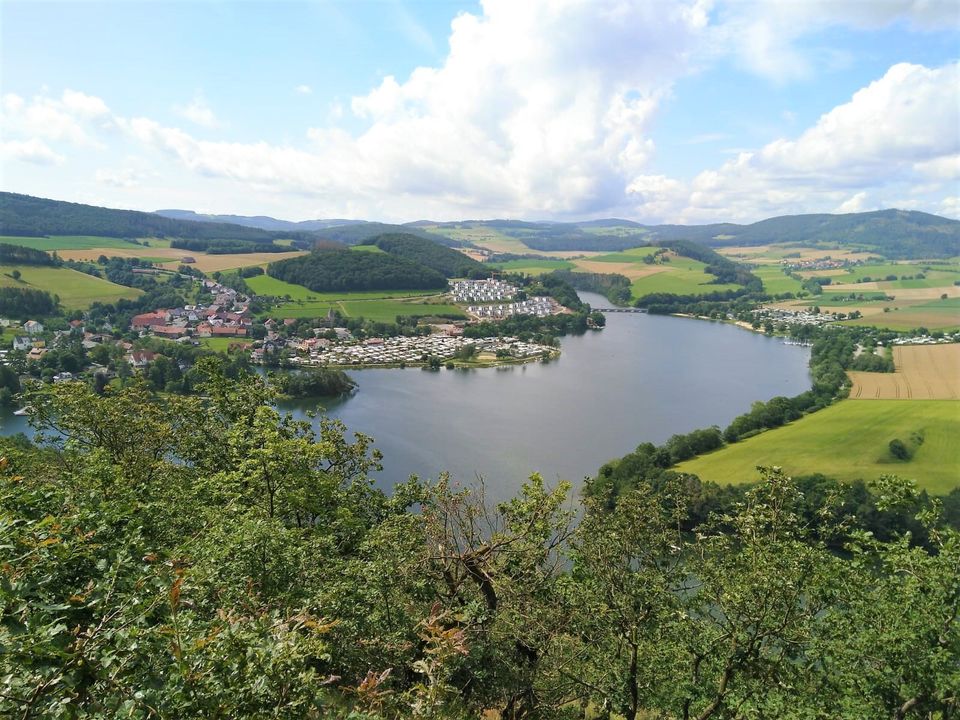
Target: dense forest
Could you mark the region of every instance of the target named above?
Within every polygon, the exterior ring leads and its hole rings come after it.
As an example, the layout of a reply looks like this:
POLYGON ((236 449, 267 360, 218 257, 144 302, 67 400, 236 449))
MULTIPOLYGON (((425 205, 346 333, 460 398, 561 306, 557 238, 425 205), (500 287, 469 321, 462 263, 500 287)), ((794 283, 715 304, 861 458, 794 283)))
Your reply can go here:
POLYGON ((467 277, 470 273, 487 275, 483 265, 460 252, 440 244, 435 240, 405 233, 389 233, 365 240, 362 244, 374 245, 392 255, 412 261, 435 270, 447 277, 467 277))
POLYGON ((767 468, 749 488, 716 488, 676 474, 633 484, 610 505, 590 497, 577 513, 564 483, 552 490, 533 475, 507 503, 487 505, 480 486, 465 488, 446 478, 404 482, 387 497, 368 480, 382 459, 363 434, 348 441, 344 425, 325 419, 318 428, 277 415, 269 385, 250 375, 229 381, 214 362, 204 361, 199 395, 157 397, 141 384, 100 395, 79 382, 30 391, 34 422, 48 441, 35 447, 21 437, 0 439, 0 716, 23 718, 474 718, 785 719, 956 718, 960 636, 960 536, 949 520, 957 498, 934 501, 895 477, 847 487, 817 476, 795 481, 767 468))
POLYGON ((17 236, 86 235, 122 238, 169 237, 205 239, 221 239, 268 243, 275 239, 290 238, 309 244, 315 239, 310 234, 270 232, 244 226, 216 223, 192 222, 167 218, 151 213, 112 209, 47 199, 3 191, 0 195, 0 235, 17 236))
POLYGON ((279 245, 270 240, 262 241, 248 241, 213 239, 207 238, 205 239, 175 239, 170 242, 171 247, 197 252, 203 252, 214 254, 257 253, 261 252, 276 253, 291 252, 298 248, 285 245, 279 245))
POLYGON ((446 278, 435 270, 386 253, 364 252, 345 250, 319 250, 306 255, 271 263, 266 272, 272 277, 292 283, 302 285, 316 292, 368 290, 442 289, 447 286, 446 278))
POLYGON ((0 243, 0 264, 51 266, 58 264, 58 260, 53 256, 44 251, 13 244, 4 243, 0 243))
POLYGON ((0 316, 24 320, 53 314, 57 310, 58 299, 47 292, 31 288, 9 287, 0 287, 0 316))

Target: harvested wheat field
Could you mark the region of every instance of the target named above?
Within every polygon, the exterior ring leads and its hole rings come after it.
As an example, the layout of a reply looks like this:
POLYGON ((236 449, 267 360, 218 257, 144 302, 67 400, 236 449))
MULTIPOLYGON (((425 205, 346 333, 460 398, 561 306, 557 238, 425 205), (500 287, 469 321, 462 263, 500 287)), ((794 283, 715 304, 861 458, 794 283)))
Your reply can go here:
POLYGON ((195 261, 192 266, 204 272, 222 271, 242 267, 265 264, 279 260, 306 254, 305 251, 294 251, 281 253, 265 253, 210 254, 179 249, 158 247, 145 247, 132 249, 100 248, 58 251, 59 256, 65 259, 88 261, 95 262, 100 255, 111 257, 138 257, 147 258, 159 264, 165 259, 170 259, 162 265, 174 268, 184 256, 193 257, 195 261))
POLYGON ((662 272, 670 270, 670 266, 656 265, 647 265, 642 263, 624 262, 623 263, 585 260, 577 260, 573 262, 577 269, 593 273, 608 274, 620 274, 631 280, 635 280, 662 272))
POLYGON ((850 394, 851 399, 960 399, 960 344, 904 346, 895 348, 893 353, 896 373, 849 372, 853 384, 850 394))

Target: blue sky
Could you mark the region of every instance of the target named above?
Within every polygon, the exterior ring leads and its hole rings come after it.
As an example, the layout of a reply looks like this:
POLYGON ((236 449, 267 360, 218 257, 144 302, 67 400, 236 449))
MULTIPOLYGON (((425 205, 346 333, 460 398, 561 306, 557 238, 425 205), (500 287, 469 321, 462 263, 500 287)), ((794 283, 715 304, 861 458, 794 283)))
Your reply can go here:
POLYGON ((748 222, 779 214, 858 211, 895 206, 960 217, 960 4, 933 0, 780 1, 569 0, 230 2, 2 2, 0 6, 0 188, 78 202, 146 210, 175 207, 218 213, 267 214, 290 219, 354 217, 395 221, 503 217, 564 220, 614 216, 649 222, 748 222))

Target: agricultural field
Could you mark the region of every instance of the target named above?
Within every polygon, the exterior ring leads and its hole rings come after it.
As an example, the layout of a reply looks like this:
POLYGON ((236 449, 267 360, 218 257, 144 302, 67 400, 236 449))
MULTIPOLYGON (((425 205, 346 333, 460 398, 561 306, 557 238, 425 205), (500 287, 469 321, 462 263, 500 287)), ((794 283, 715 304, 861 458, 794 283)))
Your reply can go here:
POLYGON ((332 309, 347 317, 363 317, 380 322, 394 322, 397 315, 408 315, 425 316, 436 314, 455 314, 465 318, 460 308, 449 303, 428 304, 443 295, 434 291, 414 290, 343 292, 318 293, 299 285, 285 282, 265 275, 245 279, 252 291, 258 294, 282 297, 289 295, 293 301, 280 304, 263 313, 263 317, 272 317, 278 319, 323 317, 332 309))
POLYGON ((797 294, 803 290, 801 282, 787 276, 782 270, 779 265, 764 265, 752 269, 753 273, 762 280, 765 292, 774 295, 786 293, 792 293, 797 294))
POLYGON ((88 308, 94 302, 112 303, 122 298, 131 299, 143 294, 140 290, 120 285, 67 268, 28 266, 2 265, 0 269, 0 287, 22 287, 46 291, 59 296, 61 305, 68 310, 88 308), (8 275, 15 269, 21 272, 21 280, 15 280, 8 275))
POLYGON ((602 254, 594 251, 542 251, 530 247, 517 238, 508 236, 492 228, 462 225, 456 228, 439 228, 435 226, 424 226, 420 228, 427 232, 433 232, 457 240, 470 243, 495 253, 508 253, 526 255, 535 255, 549 258, 562 259, 602 254))
POLYGON ((94 261, 101 255, 109 257, 122 257, 146 259, 171 269, 181 264, 182 258, 188 256, 194 258, 195 262, 190 265, 206 273, 260 265, 305 254, 305 250, 280 253, 256 253, 210 254, 167 247, 150 246, 144 247, 128 244, 122 248, 109 248, 99 247, 75 250, 67 250, 57 252, 63 259, 94 261))
POLYGON ((851 399, 960 399, 960 344, 897 346, 892 350, 896 373, 849 372, 853 385, 850 394, 851 399))
POLYGON ((244 344, 249 344, 252 342, 245 338, 217 337, 212 337, 208 338, 198 338, 200 345, 205 348, 219 352, 226 353, 231 345, 244 344))
POLYGON ((638 247, 619 252, 594 255, 587 259, 578 259, 573 261, 576 271, 616 274, 623 275, 632 281, 631 290, 633 299, 652 293, 671 293, 685 295, 694 295, 739 288, 736 284, 711 284, 715 277, 704 272, 704 263, 670 252, 665 255, 669 262, 653 264, 644 263, 643 258, 658 252, 658 247, 638 247))
POLYGON ((845 400, 806 416, 786 426, 765 432, 708 454, 680 464, 678 470, 698 475, 701 479, 725 484, 755 481, 758 477, 755 467, 759 465, 778 465, 791 475, 820 473, 845 481, 858 479, 873 480, 884 474, 894 474, 917 481, 918 485, 935 494, 944 494, 960 486, 960 409, 960 403, 949 400, 876 400, 871 402, 845 400), (890 452, 889 442, 898 438, 912 450, 914 456, 908 461, 897 460, 890 452))
POLYGON ((488 263, 488 267, 495 267, 507 272, 520 272, 530 275, 542 275, 560 269, 570 269, 575 266, 572 262, 564 260, 544 258, 540 259, 529 258, 493 263, 488 263))
POLYGON ((134 249, 142 247, 133 243, 117 238, 90 236, 66 236, 30 237, 0 236, 0 243, 11 244, 22 246, 44 251, 82 250, 93 248, 134 249))
POLYGON ((360 252, 364 252, 381 253, 385 252, 381 248, 376 245, 355 245, 350 247, 350 250, 360 252))
POLYGON ((819 247, 787 243, 753 246, 732 246, 717 248, 717 252, 733 259, 752 264, 779 264, 782 259, 795 260, 813 260, 830 258, 839 260, 862 261, 877 257, 877 253, 852 249, 842 249, 838 247, 823 246, 819 247))
POLYGON ((399 300, 393 300, 384 298, 372 300, 342 300, 337 303, 342 313, 348 317, 362 317, 375 322, 393 323, 398 315, 415 316, 453 315, 459 318, 467 318, 462 309, 452 304, 438 304, 399 300))

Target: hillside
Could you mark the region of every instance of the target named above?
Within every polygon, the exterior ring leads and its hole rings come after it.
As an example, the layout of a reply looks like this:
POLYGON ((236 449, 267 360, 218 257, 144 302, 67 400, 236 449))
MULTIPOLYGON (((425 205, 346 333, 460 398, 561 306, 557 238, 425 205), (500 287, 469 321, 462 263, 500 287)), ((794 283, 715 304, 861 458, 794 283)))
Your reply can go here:
POLYGON ((335 249, 318 251, 302 256, 272 263, 267 268, 268 275, 283 281, 303 286, 316 292, 355 290, 387 290, 444 289, 447 284, 446 278, 436 270, 384 252, 356 252, 335 249))
POLYGON ((714 247, 779 243, 828 244, 861 248, 877 252, 891 259, 950 257, 960 254, 960 221, 920 212, 890 209, 880 211, 839 215, 817 214, 776 217, 745 225, 726 223, 690 226, 680 225, 644 225, 625 220, 596 220, 579 223, 536 223, 507 220, 473 221, 458 223, 437 223, 431 226, 438 233, 467 229, 485 229, 522 242, 528 247, 542 251, 617 251, 643 244, 687 240, 714 247))
POLYGON ((268 216, 248 216, 225 214, 203 214, 188 210, 172 209, 155 210, 155 214, 172 219, 196 222, 217 223, 224 223, 254 228, 274 232, 311 232, 325 229, 330 227, 357 224, 364 224, 368 221, 343 219, 322 219, 302 221, 297 222, 278 219, 268 216))
POLYGON ((313 237, 304 233, 270 232, 254 228, 222 223, 196 222, 167 218, 151 213, 105 208, 5 192, 0 194, 0 235, 12 236, 83 235, 122 238, 159 237, 241 241, 257 244, 271 244, 275 239, 290 238, 305 243, 312 243, 313 237))
POLYGON ((435 270, 447 277, 464 277, 472 270, 483 271, 483 265, 462 253, 439 244, 432 239, 427 239, 407 233, 388 233, 366 241, 362 244, 374 245, 385 252, 397 257, 403 258, 435 270))
POLYGON ((408 234, 427 239, 439 244, 454 247, 464 245, 460 241, 438 234, 424 231, 413 225, 399 225, 374 222, 369 223, 345 225, 327 228, 314 234, 320 239, 337 241, 349 245, 360 244, 377 236, 393 233, 408 234))

